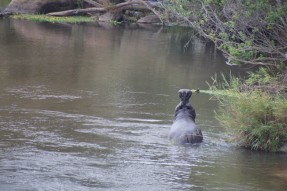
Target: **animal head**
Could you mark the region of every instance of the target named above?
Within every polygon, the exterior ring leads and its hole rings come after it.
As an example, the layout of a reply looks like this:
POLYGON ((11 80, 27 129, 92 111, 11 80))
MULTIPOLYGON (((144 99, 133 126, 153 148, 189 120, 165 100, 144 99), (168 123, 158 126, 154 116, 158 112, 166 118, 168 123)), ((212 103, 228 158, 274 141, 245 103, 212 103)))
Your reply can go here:
POLYGON ((180 89, 178 92, 180 98, 183 105, 186 105, 189 101, 190 98, 192 94, 192 91, 189 89, 180 89))
POLYGON ((196 114, 194 109, 189 102, 189 100, 192 94, 192 91, 188 89, 180 89, 178 92, 179 96, 181 100, 181 101, 177 106, 175 109, 175 117, 184 116, 182 115, 188 116, 195 121, 196 114))

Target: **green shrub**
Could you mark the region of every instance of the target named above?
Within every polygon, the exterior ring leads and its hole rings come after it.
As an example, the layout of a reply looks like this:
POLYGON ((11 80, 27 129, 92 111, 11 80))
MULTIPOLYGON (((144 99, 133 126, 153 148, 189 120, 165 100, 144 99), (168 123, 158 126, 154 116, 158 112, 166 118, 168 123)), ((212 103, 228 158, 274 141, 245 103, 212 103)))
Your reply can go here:
POLYGON ((246 93, 234 92, 235 96, 221 97, 221 109, 217 116, 218 120, 222 122, 226 127, 231 128, 236 131, 235 139, 241 146, 255 150, 262 150, 275 152, 279 150, 282 145, 287 141, 287 100, 280 98, 273 98, 268 94, 258 91, 252 91, 254 92, 246 93))
MULTIPOLYGON (((287 101, 282 95, 273 95, 260 89, 255 89, 245 83, 239 83, 239 79, 234 77, 228 82, 225 77, 221 86, 216 84, 211 87, 215 92, 221 90, 217 87, 224 88, 227 94, 213 94, 220 102, 220 110, 216 114, 216 118, 226 127, 235 133, 234 139, 240 146, 254 150, 261 150, 275 152, 279 151, 280 147, 287 143, 287 101), (245 87, 243 92, 240 86, 244 85, 245 87), (246 88, 247 85, 250 88, 246 88)), ((254 80, 254 73, 250 74, 249 82, 254 80)))
POLYGON ((287 25, 286 21, 287 15, 287 1, 255 0, 236 1, 216 0, 163 0, 163 6, 170 19, 167 23, 173 22, 186 25, 191 26, 202 36, 210 40, 215 43, 217 48, 221 50, 228 59, 230 64, 251 64, 268 66, 276 66, 287 63, 285 54, 287 50, 286 37, 286 31, 287 25))

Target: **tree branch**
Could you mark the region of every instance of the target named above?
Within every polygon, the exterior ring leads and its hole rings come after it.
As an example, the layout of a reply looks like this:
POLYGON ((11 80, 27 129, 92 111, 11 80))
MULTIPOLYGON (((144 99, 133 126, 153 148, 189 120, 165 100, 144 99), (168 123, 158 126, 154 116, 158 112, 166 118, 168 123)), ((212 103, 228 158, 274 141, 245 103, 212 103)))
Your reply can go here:
POLYGON ((128 9, 135 10, 148 10, 152 12, 160 19, 162 25, 164 23, 160 16, 154 8, 158 8, 159 7, 155 4, 152 4, 142 0, 129 0, 129 1, 121 3, 107 7, 96 7, 81 9, 76 9, 64 11, 56 12, 52 12, 47 14, 47 15, 52 16, 67 16, 85 14, 103 13, 105 12, 117 10, 130 10, 128 9))

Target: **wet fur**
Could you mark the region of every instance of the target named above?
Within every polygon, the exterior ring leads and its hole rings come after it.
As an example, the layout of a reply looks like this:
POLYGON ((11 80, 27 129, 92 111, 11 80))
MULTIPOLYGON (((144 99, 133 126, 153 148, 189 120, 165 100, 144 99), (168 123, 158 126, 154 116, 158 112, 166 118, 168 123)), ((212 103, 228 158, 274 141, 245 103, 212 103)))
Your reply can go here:
POLYGON ((192 96, 191 90, 183 89, 179 91, 179 96, 181 100, 181 101, 177 106, 175 109, 175 119, 173 123, 168 136, 171 141, 177 144, 194 143, 199 143, 203 141, 203 138, 201 130, 197 127, 195 123, 196 113, 194 109, 189 102, 189 98, 192 96))

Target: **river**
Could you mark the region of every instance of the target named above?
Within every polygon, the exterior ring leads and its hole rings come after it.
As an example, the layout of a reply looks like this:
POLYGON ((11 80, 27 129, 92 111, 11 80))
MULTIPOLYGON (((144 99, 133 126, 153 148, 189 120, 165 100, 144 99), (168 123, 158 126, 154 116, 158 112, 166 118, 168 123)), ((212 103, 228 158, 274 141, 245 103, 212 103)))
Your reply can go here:
POLYGON ((192 95, 191 102, 197 113, 197 123, 204 133, 204 142, 196 146, 178 146, 168 142, 167 135, 172 122, 174 109, 179 101, 177 91, 181 88, 191 88, 208 89, 206 81, 211 82, 211 77, 216 73, 237 73, 236 69, 227 66, 223 57, 211 44, 205 44, 189 30, 146 26, 116 26, 105 24, 83 24, 79 25, 44 23, 1 19, 0 25, 0 191, 71 191, 107 190, 128 191, 211 190, 264 190, 286 190, 287 186, 286 178, 282 173, 287 167, 286 155, 249 151, 239 148, 228 142, 230 138, 227 131, 215 120, 214 113, 218 108, 217 103, 208 96, 201 93, 192 95), (189 40, 189 46, 185 46, 189 40))

